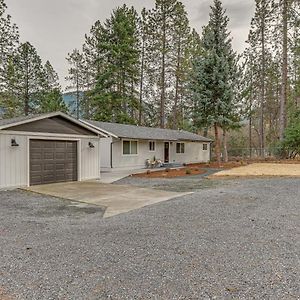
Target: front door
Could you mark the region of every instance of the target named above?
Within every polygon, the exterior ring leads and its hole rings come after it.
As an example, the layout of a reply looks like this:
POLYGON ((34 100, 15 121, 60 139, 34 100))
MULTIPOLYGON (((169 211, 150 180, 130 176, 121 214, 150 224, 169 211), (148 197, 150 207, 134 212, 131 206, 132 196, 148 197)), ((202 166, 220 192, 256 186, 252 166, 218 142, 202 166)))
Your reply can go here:
POLYGON ((165 142, 164 145, 164 161, 165 163, 169 163, 169 150, 170 146, 169 142, 165 142))

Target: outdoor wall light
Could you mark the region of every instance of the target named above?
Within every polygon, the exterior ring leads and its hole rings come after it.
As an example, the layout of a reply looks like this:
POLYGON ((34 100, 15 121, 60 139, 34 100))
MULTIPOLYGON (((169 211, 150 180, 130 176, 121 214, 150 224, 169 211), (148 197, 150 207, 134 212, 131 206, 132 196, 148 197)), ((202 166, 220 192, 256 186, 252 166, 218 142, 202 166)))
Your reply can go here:
POLYGON ((18 147, 19 145, 16 141, 16 139, 14 138, 12 139, 11 140, 11 146, 14 147, 18 147))
POLYGON ((89 148, 95 148, 94 144, 91 142, 89 142, 88 146, 89 144, 89 148))

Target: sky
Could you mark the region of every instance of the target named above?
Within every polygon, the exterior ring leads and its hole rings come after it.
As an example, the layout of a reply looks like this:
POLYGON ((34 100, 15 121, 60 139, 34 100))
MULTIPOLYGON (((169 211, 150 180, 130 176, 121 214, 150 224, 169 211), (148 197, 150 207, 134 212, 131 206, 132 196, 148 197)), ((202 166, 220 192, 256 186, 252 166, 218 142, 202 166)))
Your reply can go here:
MULTIPOLYGON (((65 88, 66 84, 64 79, 67 75, 68 65, 65 59, 68 53, 76 48, 80 49, 84 41, 84 35, 89 32, 92 25, 98 20, 103 21, 110 16, 113 9, 125 3, 129 6, 134 6, 139 13, 143 7, 152 8, 155 0, 5 0, 8 7, 8 12, 12 17, 13 22, 18 25, 22 42, 27 41, 33 44, 36 48, 43 61, 49 60, 59 75, 62 87, 65 88)), ((250 22, 254 12, 254 0, 223 0, 223 5, 230 19, 229 28, 232 34, 234 49, 239 52, 243 51, 249 30, 250 22)), ((191 26, 201 33, 202 26, 207 24, 209 17, 210 6, 214 0, 182 0, 188 12, 191 26)))

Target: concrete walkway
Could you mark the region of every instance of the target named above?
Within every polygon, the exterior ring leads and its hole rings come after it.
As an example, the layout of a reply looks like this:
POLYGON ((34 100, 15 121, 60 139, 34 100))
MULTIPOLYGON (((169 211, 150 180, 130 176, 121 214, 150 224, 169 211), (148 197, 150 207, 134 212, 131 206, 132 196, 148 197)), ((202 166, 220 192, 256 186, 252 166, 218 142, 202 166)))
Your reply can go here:
POLYGON ((65 199, 73 200, 86 203, 100 206, 106 209, 103 217, 109 217, 146 206, 175 198, 188 194, 190 193, 179 193, 155 190, 155 189, 137 187, 129 185, 116 185, 101 183, 98 181, 85 181, 87 182, 82 182, 60 183, 28 187, 26 190, 38 193, 52 196, 65 199))

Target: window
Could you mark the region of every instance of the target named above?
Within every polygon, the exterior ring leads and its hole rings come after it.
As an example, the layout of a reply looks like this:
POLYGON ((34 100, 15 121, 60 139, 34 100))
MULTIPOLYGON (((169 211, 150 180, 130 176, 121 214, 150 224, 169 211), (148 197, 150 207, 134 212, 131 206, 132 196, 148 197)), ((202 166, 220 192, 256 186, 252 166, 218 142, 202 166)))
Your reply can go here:
POLYGON ((176 146, 176 153, 179 154, 185 153, 185 144, 183 143, 177 143, 176 146))
POLYGON ((203 149, 204 151, 208 150, 208 145, 207 144, 203 144, 203 149))
POLYGON ((132 155, 137 154, 137 141, 123 141, 123 154, 126 155, 132 155))
POLYGON ((155 142, 154 141, 150 141, 149 144, 149 151, 155 151, 155 142))

